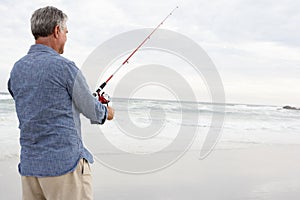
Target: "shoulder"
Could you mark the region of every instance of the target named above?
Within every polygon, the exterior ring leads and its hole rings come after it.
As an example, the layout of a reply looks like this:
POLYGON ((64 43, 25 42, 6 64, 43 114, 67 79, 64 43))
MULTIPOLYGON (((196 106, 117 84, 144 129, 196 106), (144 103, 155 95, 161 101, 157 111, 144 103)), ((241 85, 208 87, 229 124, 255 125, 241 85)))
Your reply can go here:
POLYGON ((61 66, 69 68, 74 68, 74 70, 77 69, 75 70, 79 70, 79 69, 74 62, 62 56, 58 55, 57 57, 56 55, 56 63, 60 65, 61 66))
POLYGON ((58 55, 57 54, 53 60, 52 58, 50 62, 52 62, 50 68, 52 68, 54 71, 63 73, 65 75, 69 75, 74 76, 78 73, 79 69, 74 62, 62 56, 58 55))

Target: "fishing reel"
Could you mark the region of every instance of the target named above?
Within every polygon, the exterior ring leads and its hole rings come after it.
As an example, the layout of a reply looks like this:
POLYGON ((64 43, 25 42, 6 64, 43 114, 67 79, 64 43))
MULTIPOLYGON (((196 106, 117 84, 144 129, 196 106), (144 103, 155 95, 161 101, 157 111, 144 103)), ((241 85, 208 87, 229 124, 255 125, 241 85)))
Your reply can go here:
POLYGON ((104 92, 101 93, 101 90, 97 90, 96 93, 93 93, 94 96, 99 98, 97 99, 103 104, 109 105, 107 104, 109 103, 111 99, 109 95, 104 92))

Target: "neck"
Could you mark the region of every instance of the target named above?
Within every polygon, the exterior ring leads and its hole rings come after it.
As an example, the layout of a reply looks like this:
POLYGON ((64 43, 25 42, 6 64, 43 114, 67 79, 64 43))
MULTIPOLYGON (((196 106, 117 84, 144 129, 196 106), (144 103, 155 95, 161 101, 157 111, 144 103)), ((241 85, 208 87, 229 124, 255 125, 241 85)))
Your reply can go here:
POLYGON ((38 37, 40 38, 36 39, 35 44, 41 44, 49 47, 53 49, 57 52, 59 53, 59 49, 52 35, 44 37, 38 37))

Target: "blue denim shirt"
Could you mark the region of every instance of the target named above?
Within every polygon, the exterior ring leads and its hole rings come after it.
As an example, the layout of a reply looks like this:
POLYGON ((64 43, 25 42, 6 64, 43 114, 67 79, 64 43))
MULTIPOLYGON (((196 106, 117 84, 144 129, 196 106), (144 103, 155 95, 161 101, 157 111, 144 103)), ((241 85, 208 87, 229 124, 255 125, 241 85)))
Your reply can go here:
POLYGON ((51 48, 40 44, 36 44, 31 47, 27 55, 16 62, 11 72, 8 84, 8 88, 15 101, 16 110, 19 121, 21 153, 20 158, 19 171, 21 175, 26 176, 46 177, 47 176, 59 176, 72 171, 76 168, 78 162, 81 158, 85 158, 92 164, 93 158, 91 154, 83 145, 80 127, 80 113, 95 123, 103 124, 107 116, 107 108, 91 95, 84 77, 74 63, 61 56, 51 48))

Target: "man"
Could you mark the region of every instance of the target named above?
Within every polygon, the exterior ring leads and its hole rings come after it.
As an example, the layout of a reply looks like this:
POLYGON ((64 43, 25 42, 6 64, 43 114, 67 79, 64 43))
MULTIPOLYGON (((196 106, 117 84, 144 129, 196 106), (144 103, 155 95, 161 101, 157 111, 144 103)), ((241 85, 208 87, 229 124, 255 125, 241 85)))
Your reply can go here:
POLYGON ((52 7, 45 7, 37 10, 33 13, 31 20, 31 27, 32 33, 35 39, 35 45, 32 45, 27 55, 16 62, 11 72, 8 84, 8 88, 15 101, 17 115, 19 120, 21 152, 20 157, 19 171, 21 175, 23 195, 23 200, 35 200, 39 199, 56 200, 81 200, 93 198, 91 180, 91 176, 89 163, 93 163, 93 156, 84 148, 81 136, 79 115, 81 113, 88 118, 94 123, 103 124, 106 119, 110 120, 114 117, 114 112, 112 108, 108 106, 106 107, 91 95, 84 77, 74 63, 59 55, 63 53, 68 31, 66 24, 67 16, 59 9, 52 7))

